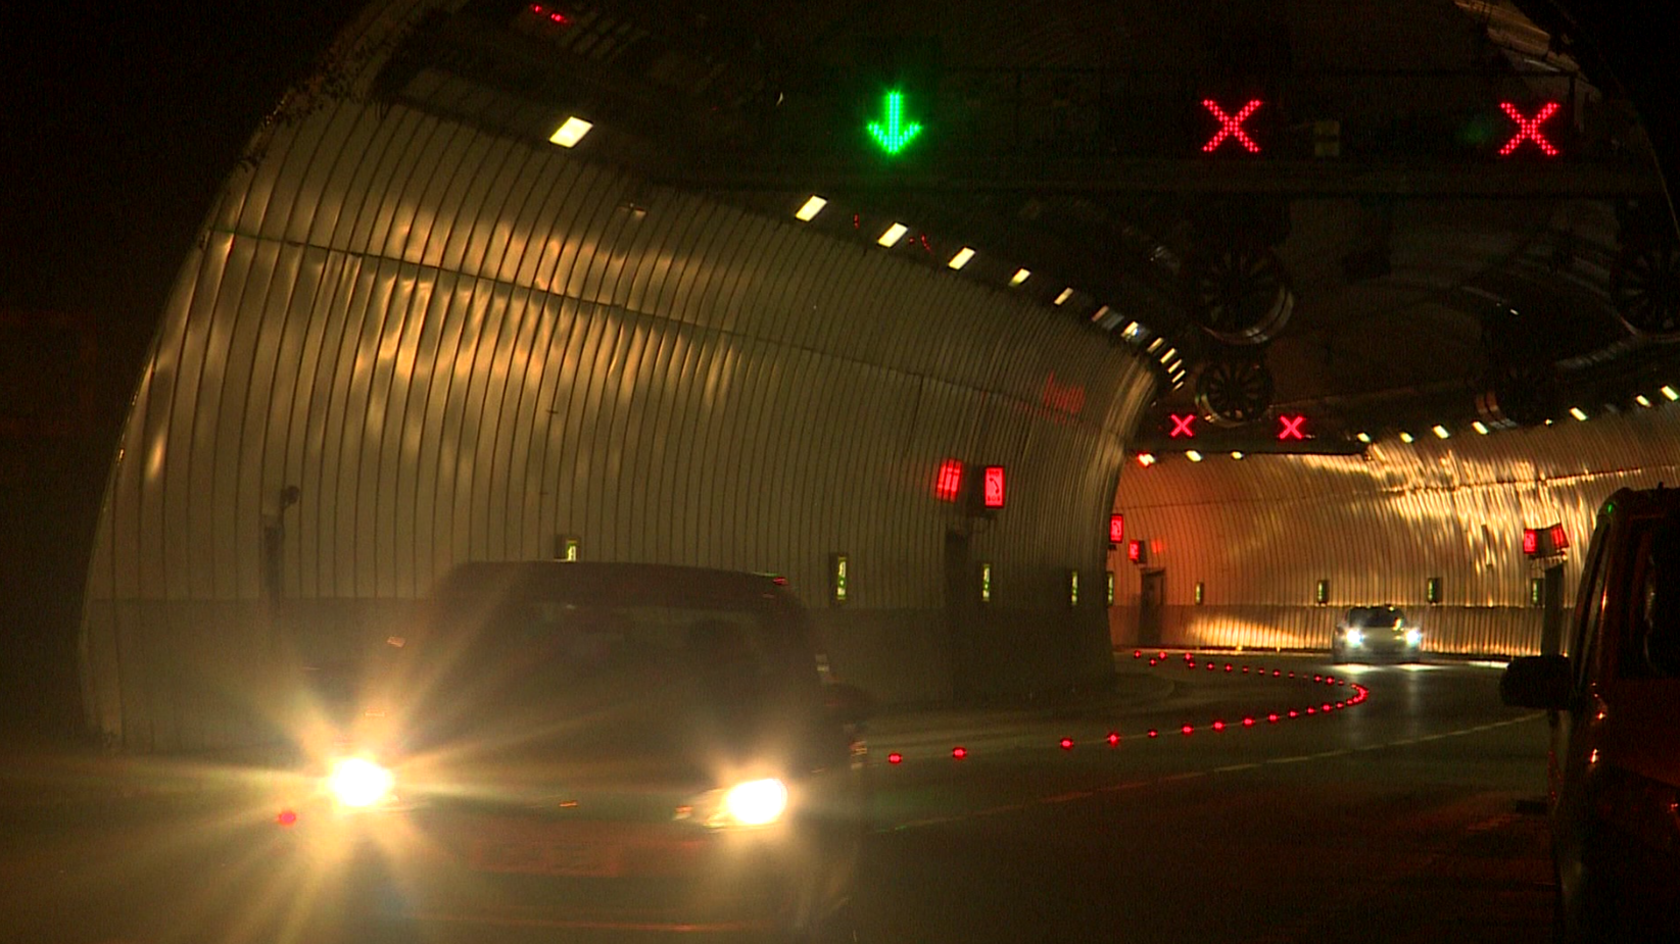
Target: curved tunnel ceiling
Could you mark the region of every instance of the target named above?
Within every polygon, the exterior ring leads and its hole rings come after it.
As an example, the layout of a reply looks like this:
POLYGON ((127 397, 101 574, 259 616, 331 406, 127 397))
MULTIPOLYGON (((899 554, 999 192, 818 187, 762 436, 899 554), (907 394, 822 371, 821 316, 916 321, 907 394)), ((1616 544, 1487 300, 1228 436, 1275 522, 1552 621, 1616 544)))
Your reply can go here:
MULTIPOLYGON (((1205 199, 1181 175, 1147 187, 1035 189, 1032 180, 973 192, 870 186, 828 188, 833 211, 806 224, 792 216, 812 189, 788 177, 748 189, 671 178, 669 161, 752 136, 790 49, 834 50, 892 24, 863 7, 810 7, 756 38, 739 30, 751 18, 650 5, 570 6, 560 34, 527 20, 543 4, 374 5, 262 127, 181 269, 130 413, 98 530, 84 623, 84 678, 92 723, 132 747, 205 746, 251 738, 275 721, 251 710, 270 679, 252 651, 281 662, 322 658, 404 618, 407 602, 458 559, 551 556, 576 539, 585 557, 699 563, 783 572, 811 605, 835 667, 890 698, 923 699, 1025 691, 1100 677, 1108 663, 1102 532, 1131 437, 1178 396, 1153 342, 1215 352, 1183 313, 1178 271, 1229 209, 1265 232, 1291 271, 1298 310, 1270 344, 1284 397, 1363 419, 1374 401, 1391 421, 1442 405, 1442 380, 1476 371, 1477 309, 1573 291, 1580 304, 1549 313, 1572 323, 1602 296, 1617 214, 1601 195, 1547 192, 1537 197, 1205 199), (937 490, 945 461, 1006 464, 1011 476, 1008 514, 974 520, 937 490), (1388 238, 1390 274, 1350 280, 1344 260, 1376 224, 1388 238), (587 146, 566 152, 546 142, 559 117, 588 108, 597 121, 587 146), (998 605, 951 613, 983 564, 998 605), (919 238, 883 250, 869 228, 902 217, 919 238), (974 268, 950 272, 945 253, 971 243, 980 251, 974 268), (1577 238, 1548 276, 1533 260, 1559 258, 1560 231, 1577 238), (836 554, 846 556, 848 597, 835 599, 836 554), (1038 280, 1007 284, 1025 266, 1038 280)), ((1080 16, 1052 17, 1037 32, 1008 26, 1009 11, 957 22, 975 62, 1138 66, 1080 16)), ((1593 326, 1570 333, 1569 357, 1615 380, 1665 367, 1666 349, 1593 326)), ((1232 26, 1224 39, 1328 50, 1337 28, 1314 6, 1280 35, 1259 18, 1232 26)), ((1432 17, 1412 25, 1450 62, 1481 47, 1455 7, 1418 2, 1432 17)), ((1207 32, 1157 23, 1140 9, 1130 27, 1159 26, 1158 60, 1211 56, 1207 32)), ((1354 478, 1371 467, 1323 457, 1285 461, 1283 479, 1312 490, 1326 468, 1354 478)), ((1630 455, 1640 474, 1665 463, 1613 436, 1582 444, 1602 465, 1630 455)), ((1399 514, 1395 493, 1358 486, 1347 519, 1399 514)), ((1532 430, 1508 448, 1573 449, 1555 430, 1532 430)), ((1393 467, 1421 475, 1433 457, 1397 452, 1393 467)), ((1233 465, 1203 485, 1241 481, 1233 465)), ((1648 186, 1612 175, 1619 194, 1648 186)))

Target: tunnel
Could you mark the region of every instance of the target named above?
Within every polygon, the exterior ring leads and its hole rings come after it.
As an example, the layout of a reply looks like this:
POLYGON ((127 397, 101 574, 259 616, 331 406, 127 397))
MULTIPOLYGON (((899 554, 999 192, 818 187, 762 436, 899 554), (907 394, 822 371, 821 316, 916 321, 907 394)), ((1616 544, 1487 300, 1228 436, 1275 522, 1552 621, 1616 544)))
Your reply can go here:
POLYGON ((914 10, 858 21, 833 12, 475 3, 376 3, 352 15, 299 18, 285 59, 238 95, 239 46, 194 76, 227 85, 240 132, 171 130, 171 150, 133 157, 135 186, 187 161, 182 184, 126 196, 127 254, 155 216, 161 247, 80 284, 25 291, 7 320, 23 351, 51 351, 92 397, 25 390, 10 432, 28 448, 76 458, 21 490, 64 548, 28 586, 60 590, 56 602, 19 604, 19 620, 40 621, 50 672, 75 675, 77 725, 107 745, 140 752, 223 748, 271 737, 298 669, 355 656, 399 631, 439 575, 464 560, 572 559, 686 564, 780 575, 810 611, 830 670, 888 704, 986 703, 1105 684, 1115 648, 1150 645, 1323 650, 1338 607, 1392 602, 1418 612, 1438 653, 1508 656, 1541 652, 1548 619, 1571 594, 1598 503, 1615 488, 1675 481, 1673 222, 1662 184, 1668 131, 1639 121, 1663 100, 1634 64, 1603 65, 1628 38, 1610 31, 1561 52, 1544 17, 1429 3, 1364 30, 1351 12, 1289 18, 1234 12, 1205 35, 1173 27, 1121 50, 1113 23, 989 4, 953 24, 914 10), (1558 525, 1567 543, 1546 561, 1523 553, 1524 531, 1558 525))

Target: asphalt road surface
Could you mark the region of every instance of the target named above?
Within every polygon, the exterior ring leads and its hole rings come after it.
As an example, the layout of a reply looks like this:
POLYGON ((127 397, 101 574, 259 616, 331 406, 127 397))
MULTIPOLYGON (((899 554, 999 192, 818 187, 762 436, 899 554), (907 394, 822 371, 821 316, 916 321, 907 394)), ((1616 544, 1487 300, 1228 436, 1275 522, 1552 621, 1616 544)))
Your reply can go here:
MULTIPOLYGON (((1533 942, 1547 938, 1552 895, 1544 819, 1533 810, 1543 787, 1545 720, 1498 704, 1496 668, 1465 664, 1334 668, 1308 659, 1272 655, 1171 653, 1154 666, 1125 652, 1120 662, 1129 699, 1057 712, 957 712, 880 718, 870 736, 879 790, 856 908, 860 940, 884 942, 1296 942, 1353 939, 1369 942, 1533 942)), ((0 942, 214 942, 274 940, 273 927, 293 927, 292 940, 308 940, 310 908, 335 890, 292 882, 281 892, 265 876, 273 851, 272 812, 202 801, 159 803, 142 798, 94 805, 38 803, 0 809, 0 942)))

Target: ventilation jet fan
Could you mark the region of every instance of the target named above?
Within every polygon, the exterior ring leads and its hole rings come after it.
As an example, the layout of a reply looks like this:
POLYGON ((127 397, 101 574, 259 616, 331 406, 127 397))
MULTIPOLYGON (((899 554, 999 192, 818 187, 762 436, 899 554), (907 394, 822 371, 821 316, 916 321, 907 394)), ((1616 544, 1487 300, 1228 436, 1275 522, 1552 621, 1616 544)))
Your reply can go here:
POLYGON ((1284 268, 1270 248, 1241 241, 1232 241, 1193 253, 1181 271, 1186 310, 1193 321, 1212 337, 1229 344, 1256 345, 1272 340, 1284 330, 1292 313, 1294 297, 1284 268))
POLYGON ((1482 390, 1476 397, 1477 412, 1489 425, 1499 427, 1541 425, 1557 411, 1560 397, 1558 379, 1552 365, 1499 366, 1489 370, 1482 383, 1482 390))
POLYGON ((1635 333, 1660 340, 1680 340, 1680 244, 1670 238, 1652 238, 1624 246, 1616 259, 1612 277, 1611 298, 1622 321, 1635 333))
POLYGON ((1195 402, 1203 417, 1209 422, 1219 426, 1232 427, 1250 423, 1263 418, 1271 406, 1274 392, 1273 376, 1261 357, 1235 354, 1229 354, 1206 363, 1197 377, 1195 402))

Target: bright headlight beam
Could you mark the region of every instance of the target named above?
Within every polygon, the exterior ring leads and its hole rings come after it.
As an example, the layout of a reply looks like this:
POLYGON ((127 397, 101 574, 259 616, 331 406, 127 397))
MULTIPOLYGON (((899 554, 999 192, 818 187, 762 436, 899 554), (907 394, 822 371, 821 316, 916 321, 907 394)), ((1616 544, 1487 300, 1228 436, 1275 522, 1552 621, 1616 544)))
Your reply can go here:
POLYGON ((365 807, 374 805, 389 796, 394 782, 391 772, 370 760, 363 758, 344 758, 333 763, 327 782, 328 788, 338 802, 348 807, 365 807))
POLYGON ((727 790, 723 799, 723 810, 732 822, 745 826, 759 826, 768 825, 778 820, 786 810, 788 799, 788 790, 781 780, 774 778, 765 778, 741 783, 727 790))

